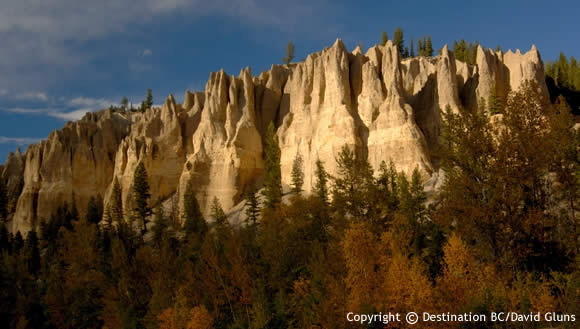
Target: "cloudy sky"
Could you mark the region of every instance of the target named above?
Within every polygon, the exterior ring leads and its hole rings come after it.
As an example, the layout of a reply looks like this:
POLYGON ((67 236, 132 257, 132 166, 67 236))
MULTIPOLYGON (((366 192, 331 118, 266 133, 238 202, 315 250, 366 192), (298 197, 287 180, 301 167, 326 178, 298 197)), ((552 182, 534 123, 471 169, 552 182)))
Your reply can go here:
POLYGON ((534 42, 545 59, 554 59, 561 51, 580 58, 579 1, 481 1, 474 4, 470 1, 395 1, 282 0, 105 0, 93 1, 71 0, 0 0, 0 163, 13 150, 45 137, 53 130, 62 127, 66 121, 80 118, 84 113, 117 104, 124 95, 135 103, 140 103, 149 87, 153 89, 155 103, 161 103, 168 94, 173 93, 179 101, 186 90, 202 90, 210 72, 224 68, 229 74, 237 74, 244 66, 250 66, 255 75, 281 60, 287 40, 295 41, 296 60, 332 44, 337 37, 341 37, 350 49, 359 44, 367 48, 380 41, 381 30, 391 33, 398 25, 404 29, 406 40, 430 34, 436 49, 457 39, 477 40, 489 47, 529 49, 534 42))

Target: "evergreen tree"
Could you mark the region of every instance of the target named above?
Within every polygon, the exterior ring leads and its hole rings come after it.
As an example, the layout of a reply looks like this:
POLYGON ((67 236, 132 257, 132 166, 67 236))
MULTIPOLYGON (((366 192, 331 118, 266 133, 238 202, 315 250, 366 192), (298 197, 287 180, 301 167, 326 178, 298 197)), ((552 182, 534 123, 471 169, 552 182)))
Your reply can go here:
POLYGON ((192 181, 191 180, 187 183, 183 198, 184 220, 184 230, 187 235, 195 234, 201 237, 204 235, 207 229, 207 224, 201 213, 200 207, 194 192, 192 181))
POLYGON ((381 35, 381 45, 383 46, 387 44, 385 43, 387 43, 389 39, 388 40, 388 36, 387 32, 383 31, 381 35))
POLYGON ((127 97, 123 97, 121 101, 121 106, 124 111, 126 111, 130 108, 127 107, 129 107, 129 103, 127 97))
POLYGON ((404 53, 404 37, 402 29, 399 27, 397 27, 394 33, 393 43, 397 48, 399 52, 399 54, 403 55, 404 53))
POLYGON ((14 236, 14 237, 12 240, 12 248, 11 248, 14 253, 17 253, 22 249, 24 245, 24 241, 21 233, 18 231, 14 236))
POLYGON ((493 115, 498 114, 503 112, 503 107, 502 102, 500 98, 497 94, 496 88, 496 84, 495 83, 491 86, 490 90, 490 94, 488 102, 489 108, 489 113, 493 115))
POLYGON ((316 167, 315 174, 316 180, 315 185, 313 191, 316 196, 325 204, 328 204, 329 201, 328 196, 328 183, 329 175, 325 170, 322 162, 319 158, 316 162, 316 167))
POLYGON ((418 45, 418 52, 419 56, 424 56, 424 48, 422 40, 419 37, 417 41, 418 45))
POLYGON ((426 56, 433 56, 433 48, 431 38, 429 35, 427 38, 425 49, 425 52, 426 56))
POLYGON ((560 53, 556 68, 557 72, 557 76, 556 83, 561 87, 568 87, 569 85, 569 81, 568 76, 569 70, 568 61, 566 57, 563 52, 560 52, 560 53))
POLYGON ((32 275, 37 276, 40 269, 41 261, 39 247, 39 243, 36 231, 33 230, 28 232, 27 238, 25 244, 25 258, 27 262, 28 270, 32 275))
POLYGON ((7 210, 8 199, 7 195, 6 186, 1 176, 0 179, 0 221, 6 221, 8 212, 7 210))
POLYGON ((10 252, 11 250, 11 246, 10 235, 8 231, 4 222, 0 222, 0 255, 4 252, 10 252))
POLYGON ((165 233, 168 227, 167 219, 164 213, 163 205, 160 201, 155 209, 154 227, 152 227, 153 237, 154 242, 157 246, 161 246, 162 241, 165 233))
POLYGON ((410 54, 409 52, 409 48, 407 47, 406 46, 404 52, 402 56, 404 58, 408 58, 410 54))
POLYGON ((140 162, 136 168, 134 173, 133 190, 133 197, 135 202, 134 211, 138 220, 142 223, 142 234, 145 234, 147 231, 148 216, 151 216, 152 211, 148 204, 151 195, 149 190, 150 190, 147 173, 144 163, 140 162))
POLYGON ((287 65, 291 63, 294 58, 294 45, 290 40, 287 44, 286 53, 285 57, 282 58, 282 62, 286 64, 287 65))
POLYGON ((99 224, 100 221, 103 216, 103 202, 101 197, 99 196, 95 197, 91 196, 88 202, 87 209, 87 221, 90 223, 95 224, 99 224))
POLYGON ((109 202, 108 213, 108 218, 107 220, 109 225, 116 223, 118 224, 124 222, 123 206, 122 199, 122 193, 120 185, 116 176, 114 179, 113 186, 109 202))
POLYGON ((246 221, 249 225, 256 226, 260 210, 259 205, 256 188, 254 183, 250 183, 248 187, 246 194, 246 214, 247 218, 246 221))
POLYGON ((214 196, 214 198, 212 202, 211 211, 211 216, 214 222, 218 225, 222 225, 227 221, 227 217, 225 213, 217 196, 214 196))
POLYGON ((414 41, 415 40, 411 39, 410 44, 410 54, 409 52, 410 57, 415 57, 414 45, 414 41))
POLYGON ((144 109, 148 109, 152 108, 153 104, 153 100, 152 89, 148 89, 146 98, 144 102, 144 109))
POLYGON ((302 188, 304 181, 303 164, 303 160, 300 154, 298 153, 297 153, 293 162, 292 170, 291 174, 292 180, 292 192, 297 194, 301 192, 302 192, 302 188))
POLYGON ((265 150, 265 156, 264 167, 265 171, 264 180, 264 189, 263 194, 265 198, 264 203, 266 208, 275 208, 281 201, 282 194, 281 177, 281 171, 280 162, 281 152, 278 144, 278 140, 273 122, 270 122, 266 133, 265 150))

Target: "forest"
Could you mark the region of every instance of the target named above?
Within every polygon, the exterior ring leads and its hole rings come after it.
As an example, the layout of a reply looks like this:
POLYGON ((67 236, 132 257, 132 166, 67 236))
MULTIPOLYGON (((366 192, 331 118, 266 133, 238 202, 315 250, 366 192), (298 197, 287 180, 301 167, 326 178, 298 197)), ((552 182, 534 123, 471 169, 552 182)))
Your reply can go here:
MULTIPOLYGON (((426 312, 479 313, 515 311, 580 315, 580 244, 577 219, 580 133, 573 129, 574 118, 565 97, 557 97, 552 104, 541 97, 535 84, 526 82, 520 90, 510 93, 499 115, 490 116, 490 101, 481 100, 479 109, 453 111, 449 108, 442 114, 443 128, 435 159, 446 176, 440 191, 429 196, 423 188, 424 178, 417 169, 409 177, 387 162, 373 169, 366 160, 365 151, 344 147, 336 159, 338 174, 330 177, 319 160, 316 164, 316 183, 313 195, 302 193, 302 160, 299 154, 294 161, 292 192, 282 193, 280 169, 280 151, 272 123, 265 138, 265 169, 263 189, 251 188, 246 194, 246 224, 230 225, 218 199, 214 199, 210 218, 203 218, 195 197, 196 181, 188 182, 180 214, 177 206, 168 211, 156 200, 151 200, 145 165, 136 167, 133 187, 134 209, 124 209, 117 180, 106 209, 98 196, 90 200, 87 215, 80 216, 74 204, 64 204, 34 232, 10 234, 3 223, 0 229, 0 323, 11 328, 355 328, 410 328, 406 323, 374 323, 366 325, 346 321, 346 313, 426 312)), ((514 324, 497 322, 446 323, 420 323, 420 328, 511 328, 514 324)), ((576 328, 575 322, 550 323, 527 323, 521 328, 576 328)), ((4 190, 0 181, 0 203, 6 201, 4 190)))

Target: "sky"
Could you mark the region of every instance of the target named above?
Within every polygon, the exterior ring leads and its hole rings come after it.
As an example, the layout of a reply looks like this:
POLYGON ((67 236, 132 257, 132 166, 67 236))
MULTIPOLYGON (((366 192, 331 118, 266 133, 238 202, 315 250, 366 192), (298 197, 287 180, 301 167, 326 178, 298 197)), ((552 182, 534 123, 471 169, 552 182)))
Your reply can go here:
POLYGON ((544 60, 554 60, 562 50, 568 56, 580 57, 580 1, 459 1, 431 1, 247 0, 105 0, 93 1, 71 0, 0 0, 0 163, 4 162, 9 152, 46 138, 51 131, 59 129, 69 120, 79 120, 85 113, 118 104, 124 95, 137 105, 145 98, 147 89, 152 88, 155 104, 161 104, 170 93, 180 102, 186 90, 195 91, 203 90, 210 73, 223 68, 227 73, 237 75, 243 67, 250 67, 255 75, 281 61, 288 41, 294 41, 296 60, 304 59, 308 54, 332 45, 340 37, 350 50, 362 43, 364 50, 380 42, 382 30, 392 36, 395 28, 401 26, 407 40, 430 35, 435 49, 459 39, 476 40, 488 47, 495 48, 528 50, 535 43, 544 60))

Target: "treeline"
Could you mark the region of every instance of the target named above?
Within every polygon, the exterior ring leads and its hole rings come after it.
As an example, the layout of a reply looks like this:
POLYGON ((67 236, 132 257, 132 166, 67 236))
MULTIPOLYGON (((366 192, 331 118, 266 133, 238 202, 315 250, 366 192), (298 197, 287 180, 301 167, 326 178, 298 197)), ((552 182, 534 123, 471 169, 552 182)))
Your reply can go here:
MULTIPOLYGON (((405 45, 405 41, 404 34, 403 30, 399 27, 397 27, 394 32, 394 36, 392 42, 397 48, 402 58, 415 57, 415 43, 413 39, 410 40, 408 46, 405 45)), ((417 39, 417 56, 433 56, 434 51, 432 43, 430 36, 426 36, 417 39)), ((385 45, 389 40, 388 33, 383 31, 381 35, 381 45, 385 45)))
MULTIPOLYGON (((98 197, 93 199, 88 216, 80 216, 74 204, 61 207, 39 228, 40 236, 34 233, 10 235, 2 225, 0 232, 0 322, 11 328, 383 328, 381 323, 365 326, 345 321, 347 312, 476 312, 505 311, 580 314, 578 216, 579 134, 571 128, 570 110, 562 99, 554 105, 543 104, 535 86, 527 84, 508 98, 500 126, 491 123, 485 110, 444 112, 441 142, 437 155, 446 174, 442 190, 427 201, 419 169, 409 176, 399 172, 391 162, 374 169, 360 153, 344 146, 336 159, 337 175, 329 176, 320 160, 316 164, 314 191, 311 196, 302 195, 303 161, 298 153, 292 169, 292 193, 282 195, 279 148, 274 126, 270 124, 265 141, 265 173, 262 203, 254 187, 247 190, 247 223, 238 227, 229 224, 218 199, 214 199, 210 217, 203 217, 195 198, 196 181, 187 183, 181 213, 167 210, 151 200, 145 166, 140 164, 135 171, 131 206, 122 205, 120 184, 115 180, 111 197, 105 209, 98 197)), ((467 325, 471 327, 510 328, 512 323, 488 323, 467 325)), ((430 327, 463 328, 460 323, 430 323, 430 327)), ((575 322, 557 323, 560 328, 574 328, 575 322)), ((542 323, 526 323, 530 328, 546 326, 542 323)))

